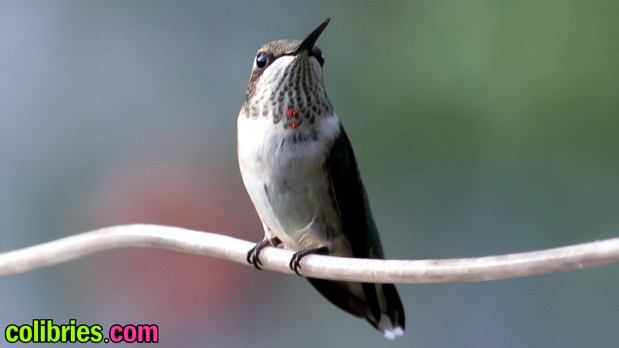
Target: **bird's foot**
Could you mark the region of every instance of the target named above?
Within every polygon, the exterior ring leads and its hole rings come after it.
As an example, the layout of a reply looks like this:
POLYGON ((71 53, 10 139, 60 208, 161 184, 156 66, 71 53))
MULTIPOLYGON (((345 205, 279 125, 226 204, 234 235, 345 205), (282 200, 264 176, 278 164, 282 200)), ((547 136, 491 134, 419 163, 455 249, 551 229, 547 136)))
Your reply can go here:
POLYGON ((259 255, 262 249, 268 246, 272 246, 275 247, 282 242, 276 237, 275 237, 271 239, 265 239, 258 243, 252 248, 248 251, 246 259, 248 263, 253 265, 256 269, 261 270, 261 262, 259 258, 259 255))
POLYGON ((295 253, 292 258, 289 264, 290 269, 294 271, 297 275, 301 276, 298 270, 301 269, 300 263, 301 259, 308 255, 312 254, 327 255, 329 251, 327 245, 322 247, 316 248, 303 250, 295 253))

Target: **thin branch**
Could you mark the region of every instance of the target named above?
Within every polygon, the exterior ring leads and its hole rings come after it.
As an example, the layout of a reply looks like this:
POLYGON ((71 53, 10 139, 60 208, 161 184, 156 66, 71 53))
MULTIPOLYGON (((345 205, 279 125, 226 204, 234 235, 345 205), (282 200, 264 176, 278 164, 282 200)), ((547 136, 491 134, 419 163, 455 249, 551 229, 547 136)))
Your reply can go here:
MULTIPOLYGON (((619 237, 605 240, 545 250, 486 257, 438 260, 372 260, 310 255, 302 260, 302 274, 309 277, 354 281, 392 283, 433 283, 494 280, 528 276, 604 265, 619 261, 619 237)), ((217 234, 157 225, 122 225, 87 232, 38 245, 0 254, 0 276, 22 273, 38 268, 50 266, 106 250, 134 247, 161 248, 208 256, 246 264, 246 253, 255 243, 217 234)), ((288 273, 292 273, 288 266, 293 252, 276 248, 265 248, 260 255, 264 269, 288 273)))

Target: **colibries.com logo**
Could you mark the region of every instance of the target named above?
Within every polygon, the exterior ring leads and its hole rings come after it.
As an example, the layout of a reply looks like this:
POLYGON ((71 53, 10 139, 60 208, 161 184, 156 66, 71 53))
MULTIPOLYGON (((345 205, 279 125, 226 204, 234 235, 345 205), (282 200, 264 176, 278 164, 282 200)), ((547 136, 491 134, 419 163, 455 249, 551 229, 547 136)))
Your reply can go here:
POLYGON ((153 324, 133 325, 123 325, 115 324, 111 326, 108 332, 108 336, 104 338, 102 326, 98 324, 90 325, 82 324, 78 325, 76 319, 70 319, 68 324, 56 324, 50 319, 34 319, 31 324, 25 324, 21 325, 11 324, 5 328, 5 338, 7 342, 12 343, 20 342, 25 343, 88 343, 108 342, 119 343, 123 342, 130 343, 157 343, 159 340, 159 331, 158 326, 153 324))

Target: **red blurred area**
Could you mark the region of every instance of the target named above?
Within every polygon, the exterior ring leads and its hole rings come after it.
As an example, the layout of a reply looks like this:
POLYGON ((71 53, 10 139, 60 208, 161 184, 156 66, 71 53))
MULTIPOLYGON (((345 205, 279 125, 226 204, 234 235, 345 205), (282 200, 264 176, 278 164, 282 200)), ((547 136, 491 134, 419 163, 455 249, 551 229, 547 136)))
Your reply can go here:
MULTIPOLYGON (((210 258, 157 249, 127 249, 106 252, 94 257, 96 276, 88 276, 90 291, 106 310, 115 311, 119 317, 129 317, 148 322, 155 322, 171 332, 182 334, 184 330, 216 330, 225 311, 240 311, 251 297, 245 284, 256 276, 248 267, 210 258)), ((177 226, 231 235, 255 241, 262 237, 262 231, 252 206, 242 187, 240 176, 235 173, 224 173, 198 165, 191 161, 174 160, 174 155, 165 161, 148 160, 122 165, 112 170, 106 175, 90 197, 97 197, 89 212, 89 225, 104 226, 132 223, 148 223, 177 226), (242 220, 238 216, 249 217, 242 220)))

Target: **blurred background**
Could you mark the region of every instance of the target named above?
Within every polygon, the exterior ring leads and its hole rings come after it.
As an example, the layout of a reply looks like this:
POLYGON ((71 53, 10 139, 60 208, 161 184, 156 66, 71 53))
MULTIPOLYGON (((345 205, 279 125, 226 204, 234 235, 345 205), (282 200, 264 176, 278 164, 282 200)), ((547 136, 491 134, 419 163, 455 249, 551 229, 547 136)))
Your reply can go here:
MULTIPOLYGON (((403 259, 471 257, 548 248, 612 237, 619 234, 619 2, 607 1, 438 1, 302 1, 250 2, 228 1, 4 1, 0 1, 0 251, 7 251, 106 226, 130 223, 157 223, 221 233, 253 241, 262 240, 262 228, 242 184, 236 161, 236 121, 255 53, 262 43, 281 38, 303 38, 329 15, 333 20, 318 42, 326 57, 325 76, 327 91, 353 143, 388 258, 403 259)), ((73 262, 0 279, 0 325, 31 323, 33 319, 52 319, 60 325, 74 318, 81 324, 159 324, 161 347, 247 346, 379 346, 387 342, 365 322, 348 315, 328 303, 304 280, 228 262, 167 251, 127 249, 105 252, 73 262)), ((407 333, 391 347, 612 347, 619 343, 619 264, 580 271, 493 282, 398 286, 407 312, 407 333)))

